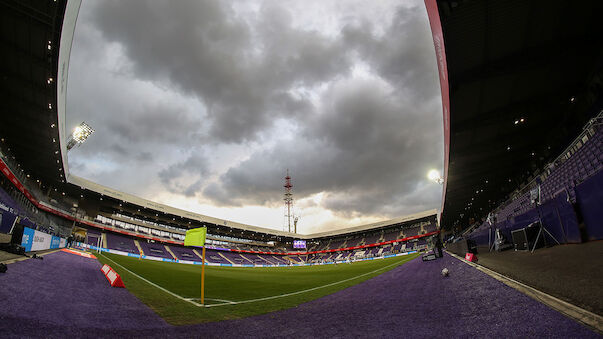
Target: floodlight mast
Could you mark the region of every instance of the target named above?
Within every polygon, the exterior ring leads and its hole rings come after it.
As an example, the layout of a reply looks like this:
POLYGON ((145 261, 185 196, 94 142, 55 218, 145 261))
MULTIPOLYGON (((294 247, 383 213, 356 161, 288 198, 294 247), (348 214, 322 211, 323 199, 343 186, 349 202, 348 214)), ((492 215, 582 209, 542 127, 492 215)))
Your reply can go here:
POLYGON ((299 216, 295 216, 294 221, 294 233, 297 233, 297 224, 299 220, 299 216))
POLYGON ((68 151, 75 147, 80 145, 86 141, 88 137, 94 133, 94 129, 92 129, 89 125, 84 122, 75 127, 73 133, 69 137, 67 143, 67 151, 68 151))
POLYGON ((285 182, 284 189, 285 187, 284 200, 286 213, 285 215, 286 219, 286 223, 288 230, 288 232, 291 232, 292 206, 293 207, 292 189, 293 185, 291 183, 291 178, 289 174, 289 170, 287 168, 287 174, 285 178, 285 182))

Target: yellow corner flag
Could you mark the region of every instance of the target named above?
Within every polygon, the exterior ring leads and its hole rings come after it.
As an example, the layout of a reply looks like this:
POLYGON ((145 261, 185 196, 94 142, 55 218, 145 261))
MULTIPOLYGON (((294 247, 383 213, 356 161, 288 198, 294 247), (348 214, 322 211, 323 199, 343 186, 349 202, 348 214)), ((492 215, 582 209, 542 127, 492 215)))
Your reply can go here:
POLYGON ((184 242, 184 246, 197 246, 199 247, 204 246, 206 238, 207 228, 205 227, 201 227, 199 228, 191 229, 186 231, 185 239, 184 242))
POLYGON ((204 288, 205 256, 205 243, 207 231, 207 227, 201 227, 199 228, 191 229, 186 231, 185 239, 184 242, 184 246, 195 246, 202 247, 202 259, 201 270, 202 268, 201 277, 201 304, 204 305, 204 288))

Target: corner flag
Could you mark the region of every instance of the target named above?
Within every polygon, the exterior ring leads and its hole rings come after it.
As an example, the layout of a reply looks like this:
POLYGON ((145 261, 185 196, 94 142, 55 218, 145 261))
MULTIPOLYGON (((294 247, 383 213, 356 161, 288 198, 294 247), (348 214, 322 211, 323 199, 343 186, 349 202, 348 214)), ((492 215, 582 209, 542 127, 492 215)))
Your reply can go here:
POLYGON ((186 231, 185 239, 184 242, 184 246, 197 246, 199 247, 204 246, 206 238, 207 228, 205 227, 201 227, 199 228, 191 229, 186 231))
POLYGON ((184 246, 193 246, 202 247, 201 277, 201 304, 204 305, 204 286, 205 258, 205 251, 206 253, 205 243, 207 230, 206 226, 198 228, 187 230, 185 235, 184 246))

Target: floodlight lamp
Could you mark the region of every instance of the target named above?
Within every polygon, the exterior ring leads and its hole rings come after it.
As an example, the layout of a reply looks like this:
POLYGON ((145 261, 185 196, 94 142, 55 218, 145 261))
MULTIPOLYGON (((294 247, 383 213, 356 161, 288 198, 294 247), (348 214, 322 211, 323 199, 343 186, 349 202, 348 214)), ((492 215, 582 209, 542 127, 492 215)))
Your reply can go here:
POLYGON ((435 182, 439 184, 443 184, 444 180, 440 175, 439 171, 433 169, 429 171, 427 175, 428 179, 435 182))
POLYGON ((94 130, 88 125, 84 121, 82 123, 75 127, 73 133, 69 137, 67 144, 67 150, 71 150, 73 147, 78 146, 84 142, 85 142, 88 137, 94 133, 94 130))

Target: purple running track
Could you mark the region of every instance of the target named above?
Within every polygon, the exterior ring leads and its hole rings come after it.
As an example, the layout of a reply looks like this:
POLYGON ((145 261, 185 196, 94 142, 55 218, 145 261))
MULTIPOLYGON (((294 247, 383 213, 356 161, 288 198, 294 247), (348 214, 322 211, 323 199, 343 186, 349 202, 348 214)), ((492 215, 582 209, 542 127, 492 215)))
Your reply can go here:
POLYGON ((46 255, 45 261, 31 260, 9 265, 8 273, 0 275, 0 298, 5 306, 0 309, 0 331, 3 337, 67 337, 255 337, 345 338, 356 337, 517 337, 600 338, 595 332, 448 255, 438 261, 422 262, 419 258, 365 282, 330 295, 287 310, 240 319, 177 327, 169 325, 125 289, 109 288, 97 261, 64 253, 46 255), (445 266, 451 271, 450 277, 444 278, 440 273, 445 266))

